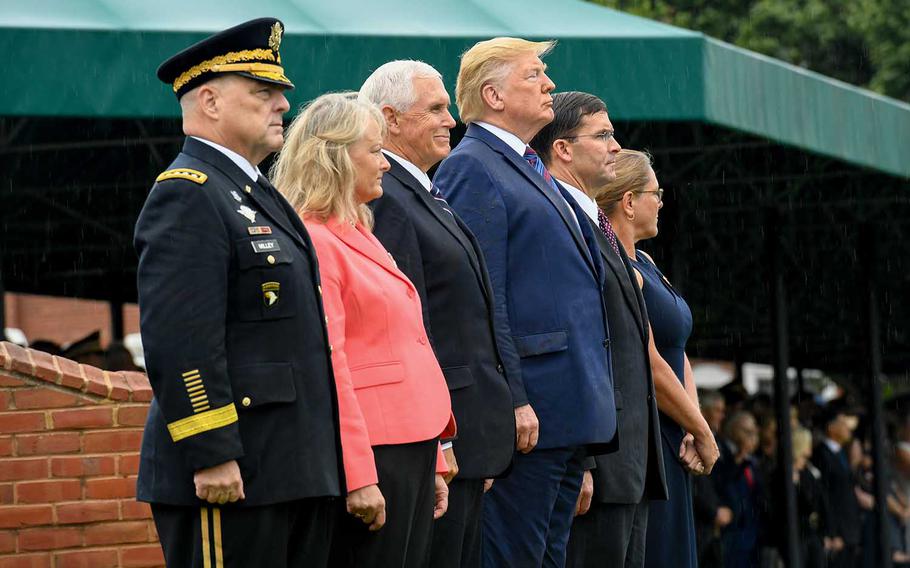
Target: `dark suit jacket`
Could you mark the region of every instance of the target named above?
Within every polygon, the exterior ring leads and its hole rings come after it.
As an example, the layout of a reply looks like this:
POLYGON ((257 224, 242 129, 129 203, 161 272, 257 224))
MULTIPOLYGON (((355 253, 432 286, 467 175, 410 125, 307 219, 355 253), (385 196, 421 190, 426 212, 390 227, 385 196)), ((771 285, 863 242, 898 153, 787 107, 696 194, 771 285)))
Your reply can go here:
POLYGON ((196 181, 177 176, 155 183, 136 224, 135 243, 139 255, 138 282, 142 337, 150 382, 154 393, 143 438, 137 491, 139 500, 176 505, 198 505, 193 480, 194 471, 237 459, 243 479, 246 499, 234 506, 253 506, 311 497, 340 495, 345 482, 341 470, 337 402, 315 253, 305 228, 287 202, 270 187, 260 187, 221 152, 190 137, 170 168, 183 170, 196 181))
POLYGON ((852 470, 846 461, 846 457, 833 453, 825 443, 820 443, 816 447, 811 460, 821 474, 820 482, 827 504, 828 515, 826 535, 831 537, 840 536, 847 545, 859 545, 861 538, 862 528, 859 505, 854 492, 855 482, 852 470))
POLYGON ((583 220, 589 222, 596 236, 606 273, 603 293, 611 334, 612 368, 617 421, 618 452, 595 456, 596 467, 593 471, 594 499, 601 503, 634 504, 645 498, 662 500, 668 498, 660 439, 660 426, 648 351, 649 330, 647 312, 637 280, 622 247, 618 256, 597 225, 585 214, 583 220))
POLYGON ((458 479, 481 479, 501 475, 511 462, 515 443, 515 430, 513 405, 505 368, 501 363, 497 340, 511 342, 509 337, 495 338, 493 324, 493 293, 480 249, 467 227, 443 208, 417 180, 392 157, 391 168, 382 178, 383 196, 371 203, 375 217, 374 233, 396 261, 398 268, 415 284, 425 312, 425 327, 447 381, 459 433, 453 444, 459 468, 458 479))
POLYGON ((439 167, 434 181, 476 237, 484 256, 494 292, 498 335, 512 337, 512 344, 499 344, 503 362, 510 373, 515 369, 513 403, 529 400, 540 420, 539 449, 605 445, 613 440, 616 429, 608 331, 602 293, 603 271, 597 246, 589 226, 583 222, 580 229, 561 196, 518 154, 496 136, 473 123, 460 143, 439 167))

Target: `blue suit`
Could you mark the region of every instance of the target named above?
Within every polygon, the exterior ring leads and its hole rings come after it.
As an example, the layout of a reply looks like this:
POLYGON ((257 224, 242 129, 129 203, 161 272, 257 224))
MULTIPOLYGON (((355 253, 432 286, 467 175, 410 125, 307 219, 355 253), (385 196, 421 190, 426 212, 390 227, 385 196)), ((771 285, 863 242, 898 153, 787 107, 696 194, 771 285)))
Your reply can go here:
MULTIPOLYGON (((530 402, 540 421, 540 434, 536 449, 529 454, 517 454, 510 477, 496 482, 484 505, 484 560, 486 566, 559 564, 560 553, 563 559, 570 523, 581 478, 581 461, 585 454, 608 452, 616 431, 608 329, 602 295, 604 274, 597 244, 589 224, 573 219, 574 200, 565 199, 507 144, 477 124, 470 124, 463 140, 439 167, 434 182, 475 235, 485 257, 495 299, 495 323, 499 337, 512 338, 500 347, 516 408, 530 402)), ((574 216, 584 221, 584 213, 578 208, 574 216)))

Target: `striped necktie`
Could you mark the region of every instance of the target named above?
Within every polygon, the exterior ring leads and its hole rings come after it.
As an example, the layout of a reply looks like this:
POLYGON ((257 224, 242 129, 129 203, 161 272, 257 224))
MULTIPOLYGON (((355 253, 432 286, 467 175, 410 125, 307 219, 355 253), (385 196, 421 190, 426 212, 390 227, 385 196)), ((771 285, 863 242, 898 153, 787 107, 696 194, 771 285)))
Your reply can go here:
POLYGON ((599 227, 609 242, 612 248, 617 255, 621 257, 619 249, 616 235, 609 220, 603 211, 598 208, 598 221, 599 227))
POLYGON ((433 198, 439 203, 444 210, 454 217, 454 213, 440 191, 436 186, 431 184, 430 193, 433 198))
POLYGON ((534 170, 538 172, 544 179, 548 185, 558 192, 558 189, 551 175, 538 155, 530 146, 527 146, 523 156, 528 162, 534 170))

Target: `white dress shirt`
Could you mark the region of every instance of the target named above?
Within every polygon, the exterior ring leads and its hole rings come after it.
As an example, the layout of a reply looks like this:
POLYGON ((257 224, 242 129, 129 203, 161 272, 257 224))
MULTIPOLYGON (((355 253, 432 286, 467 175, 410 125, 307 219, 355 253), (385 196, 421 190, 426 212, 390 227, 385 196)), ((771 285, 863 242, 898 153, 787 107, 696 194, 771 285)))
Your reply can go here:
POLYGON ((429 193, 432 187, 432 182, 425 172, 424 172, 414 164, 408 160, 388 150, 382 149, 383 153, 388 157, 394 160, 413 176, 429 193))
POLYGON ((491 124, 479 121, 474 123, 483 128, 504 142, 518 154, 523 157, 527 146, 527 144, 514 134, 491 124))
POLYGON ((841 445, 834 441, 829 438, 823 438, 823 442, 830 450, 830 451, 836 455, 841 451, 842 447, 841 445))
POLYGON ((203 138, 192 136, 192 138, 204 143, 221 152, 240 168, 246 174, 255 182, 257 182, 260 174, 258 167, 252 164, 245 158, 239 154, 223 146, 203 138))
POLYGON ((559 183, 567 190, 588 217, 593 220, 595 224, 598 224, 598 207, 595 201, 580 189, 560 179, 556 178, 559 183))

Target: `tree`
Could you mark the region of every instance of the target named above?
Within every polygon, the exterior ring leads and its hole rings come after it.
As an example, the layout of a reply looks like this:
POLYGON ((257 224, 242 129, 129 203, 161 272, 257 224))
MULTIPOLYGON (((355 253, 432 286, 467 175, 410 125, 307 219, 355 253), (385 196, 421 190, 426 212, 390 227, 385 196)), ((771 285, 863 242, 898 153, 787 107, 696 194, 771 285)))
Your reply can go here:
POLYGON ((865 87, 896 98, 910 101, 910 3, 906 0, 805 0, 799 3, 788 0, 589 0, 596 3, 701 32, 711 36, 853 84, 865 87))

